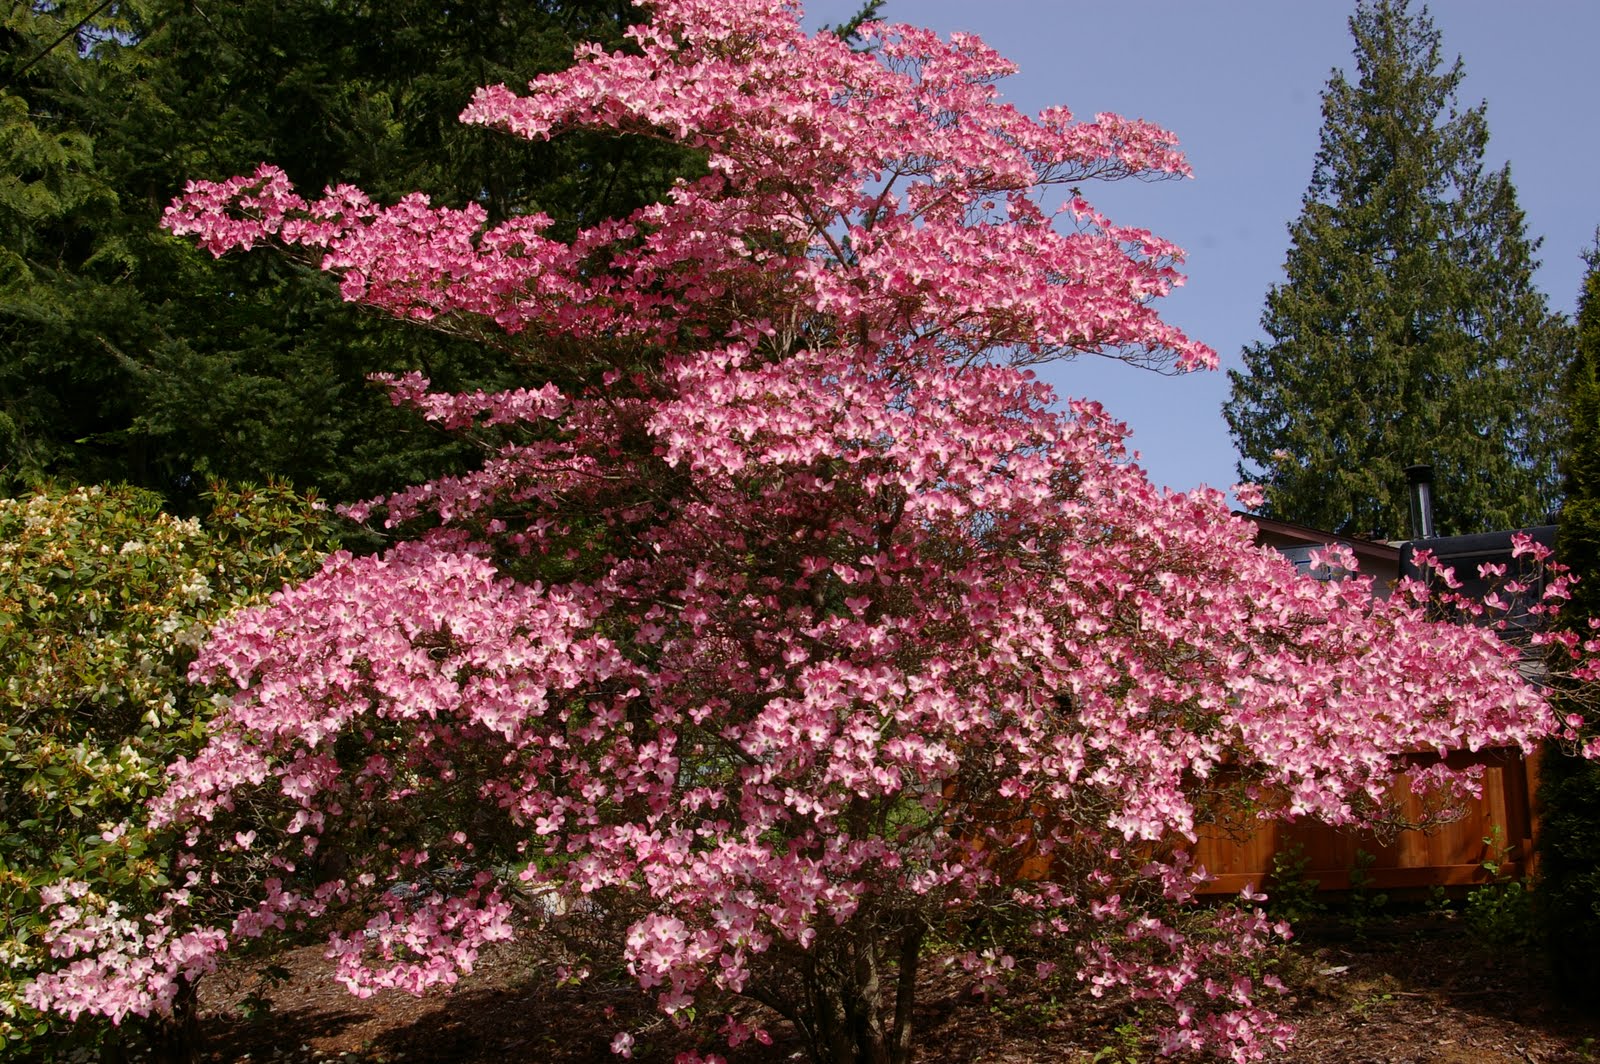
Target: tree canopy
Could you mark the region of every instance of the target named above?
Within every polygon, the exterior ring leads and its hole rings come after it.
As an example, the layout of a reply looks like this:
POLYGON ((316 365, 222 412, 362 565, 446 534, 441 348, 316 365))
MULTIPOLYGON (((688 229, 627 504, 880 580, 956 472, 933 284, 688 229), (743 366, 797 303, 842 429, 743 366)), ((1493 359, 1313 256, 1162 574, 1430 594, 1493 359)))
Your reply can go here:
MULTIPOLYGON (((1187 368, 1214 364, 1215 354, 1161 319, 1154 305, 1177 282, 1181 251, 1145 230, 1116 225, 1075 190, 1059 213, 1043 205, 1056 186, 1188 172, 1169 132, 1107 113, 1084 122, 1058 107, 1029 118, 998 99, 1011 65, 973 36, 866 25, 857 51, 832 34, 803 35, 796 6, 774 0, 661 0, 625 50, 586 49, 567 70, 479 90, 464 117, 532 141, 627 133, 697 155, 705 166, 626 218, 578 220, 407 196, 388 206, 348 184, 304 196, 278 167, 191 185, 167 222, 217 256, 273 242, 332 273, 345 299, 494 346, 520 377, 515 388, 457 391, 408 372, 387 379, 395 400, 482 448, 480 465, 351 509, 396 538, 381 555, 333 554, 315 578, 221 624, 200 653, 196 676, 234 690, 197 754, 175 764, 150 820, 182 836, 186 880, 150 912, 118 922, 91 888, 68 878, 44 893, 58 966, 30 984, 36 1007, 120 1017, 153 1010, 212 967, 222 947, 305 923, 326 930, 343 978, 356 993, 448 983, 513 928, 513 897, 530 890, 567 935, 571 973, 626 970, 671 1015, 704 1029, 706 1050, 763 1036, 730 1007, 741 996, 790 1018, 815 1060, 899 1064, 913 1054, 916 977, 930 937, 946 938, 979 986, 1027 976, 1131 995, 1162 1015, 1155 1045, 1257 1059, 1286 1037, 1256 962, 1288 930, 1249 905, 1196 908, 1195 832, 1223 805, 1358 824, 1382 818, 1404 753, 1481 744, 1531 746, 1555 724, 1491 631, 1436 623, 1408 593, 1376 598, 1367 581, 1304 582, 1211 492, 1167 494, 1125 458, 1125 428, 1090 401, 1061 408, 1027 366, 1103 350, 1187 368)), ((1444 765, 1411 778, 1418 792, 1463 786, 1444 765)))
MULTIPOLYGON (((1600 765, 1563 756, 1553 746, 1541 760, 1540 786, 1539 883, 1536 895, 1550 955, 1565 993, 1600 1002, 1600 765)), ((1557 555, 1578 575, 1566 624, 1586 636, 1591 619, 1600 617, 1600 245, 1591 253, 1578 307, 1576 350, 1564 381, 1567 431, 1562 461, 1564 500, 1558 524, 1557 555)), ((1591 736, 1600 730, 1600 710, 1571 684, 1559 687, 1561 710, 1584 717, 1591 736)))
POLYGON ((1463 64, 1444 62, 1439 34, 1425 11, 1413 12, 1407 0, 1362 0, 1350 22, 1354 43, 1355 78, 1335 70, 1323 93, 1321 142, 1300 217, 1291 226, 1284 281, 1269 290, 1261 323, 1268 339, 1245 348, 1243 371, 1230 371, 1232 396, 1223 409, 1241 458, 1239 475, 1265 489, 1263 515, 1351 534, 1408 535, 1405 467, 1422 462, 1434 466, 1436 522, 1440 535, 1522 527, 1544 522, 1558 495, 1555 455, 1560 433, 1559 373, 1571 338, 1533 285, 1537 241, 1528 241, 1508 166, 1485 172, 1486 107, 1457 109, 1463 64))

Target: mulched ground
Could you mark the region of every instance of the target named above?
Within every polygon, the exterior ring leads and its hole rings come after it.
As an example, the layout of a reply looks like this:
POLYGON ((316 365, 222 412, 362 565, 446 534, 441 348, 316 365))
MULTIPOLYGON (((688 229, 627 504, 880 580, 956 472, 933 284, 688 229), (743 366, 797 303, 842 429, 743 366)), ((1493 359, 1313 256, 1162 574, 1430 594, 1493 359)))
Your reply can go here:
MULTIPOLYGON (((209 977, 201 992, 207 1059, 219 1062, 470 1064, 607 1062, 613 1032, 641 1028, 635 1060, 663 1064, 694 1044, 628 986, 555 987, 550 949, 532 937, 488 956, 475 974, 449 991, 418 998, 393 992, 358 1001, 333 982, 318 949, 297 950, 275 959, 289 972, 286 981, 263 989, 255 967, 209 977), (270 1009, 244 1016, 239 1009, 253 991, 270 1000, 270 1009)), ((1278 1061, 1339 1064, 1572 1064, 1600 1062, 1600 1017, 1562 1006, 1551 992, 1535 952, 1484 944, 1453 914, 1417 914, 1367 923, 1360 937, 1336 920, 1305 929, 1283 960, 1283 976, 1292 989, 1284 1014, 1300 1027, 1299 1039, 1278 1061)), ((1053 1002, 1019 993, 986 1002, 973 996, 956 973, 932 964, 922 992, 920 1061, 1010 1064, 1125 1064, 1149 1056, 1128 1027, 1129 1014, 1096 1007, 1087 998, 1053 1002)), ((731 1054, 732 1064, 765 1064, 802 1059, 791 1033, 774 1024, 774 1045, 731 1054)))

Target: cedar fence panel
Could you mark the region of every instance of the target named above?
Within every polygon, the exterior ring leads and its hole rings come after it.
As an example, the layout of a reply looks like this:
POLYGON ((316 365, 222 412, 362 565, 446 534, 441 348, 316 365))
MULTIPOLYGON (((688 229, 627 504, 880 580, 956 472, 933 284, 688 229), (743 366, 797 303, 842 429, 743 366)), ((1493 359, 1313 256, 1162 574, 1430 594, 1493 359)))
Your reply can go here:
MULTIPOLYGON (((1445 760, 1452 768, 1483 765, 1482 797, 1467 803, 1460 819, 1428 831, 1406 830, 1384 839, 1368 831, 1335 828, 1307 819, 1294 822, 1270 821, 1210 825, 1201 829, 1194 856, 1215 878, 1201 888, 1204 894, 1235 894, 1247 886, 1270 889, 1274 855, 1299 847, 1307 863, 1299 877, 1317 881, 1318 891, 1349 890, 1359 851, 1372 856, 1363 873, 1369 887, 1390 892, 1468 886, 1493 881, 1484 862, 1497 863, 1501 876, 1521 876, 1529 871, 1534 828, 1532 772, 1518 749, 1451 752, 1445 760)), ((1422 816, 1421 802, 1407 795, 1403 807, 1403 818, 1414 821, 1422 816)), ((1437 754, 1409 756, 1418 768, 1439 761, 1437 754)))

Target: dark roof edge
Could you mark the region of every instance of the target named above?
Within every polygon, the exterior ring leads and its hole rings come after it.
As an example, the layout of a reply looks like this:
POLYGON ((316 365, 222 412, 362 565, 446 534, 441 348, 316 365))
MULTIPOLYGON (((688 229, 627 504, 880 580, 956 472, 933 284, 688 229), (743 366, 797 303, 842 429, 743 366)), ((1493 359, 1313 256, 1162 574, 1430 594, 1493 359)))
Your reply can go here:
POLYGON ((1452 559, 1468 559, 1484 555, 1510 555, 1514 535, 1525 534, 1546 547, 1554 547, 1557 525, 1543 525, 1528 528, 1408 541, 1401 547, 1401 570, 1403 575, 1418 576, 1420 572, 1413 561, 1414 554, 1420 550, 1427 550, 1441 563, 1449 564, 1452 559))
POLYGON ((1252 522, 1259 531, 1302 539, 1308 543, 1327 543, 1336 542, 1346 545, 1358 555, 1374 556, 1397 560, 1402 552, 1400 544, 1334 533, 1327 530, 1274 519, 1263 518, 1245 511, 1235 510, 1233 516, 1252 522))

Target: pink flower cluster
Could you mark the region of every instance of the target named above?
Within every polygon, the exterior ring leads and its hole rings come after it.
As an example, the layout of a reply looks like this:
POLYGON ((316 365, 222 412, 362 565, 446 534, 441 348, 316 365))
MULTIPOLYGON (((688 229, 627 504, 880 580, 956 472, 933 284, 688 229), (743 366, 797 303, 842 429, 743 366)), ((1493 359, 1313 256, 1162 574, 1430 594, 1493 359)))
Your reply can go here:
POLYGON ((360 936, 348 937, 335 933, 330 940, 329 956, 338 958, 338 978, 356 995, 364 998, 381 989, 405 989, 417 994, 434 985, 455 983, 459 974, 470 974, 482 945, 511 939, 510 907, 497 888, 483 889, 490 883, 488 873, 478 873, 472 888, 462 896, 449 896, 436 892, 410 903, 392 894, 385 896, 386 906, 368 920, 360 936), (375 953, 382 966, 376 968, 366 957, 375 953))
POLYGON ((219 254, 273 239, 323 250, 323 265, 340 275, 345 296, 428 321, 441 315, 485 319, 508 331, 594 340, 622 336, 661 343, 677 338, 684 305, 733 311, 716 327, 753 341, 796 323, 797 309, 828 316, 843 333, 917 338, 951 356, 979 358, 1002 348, 1026 362, 1110 348, 1189 366, 1215 365, 1215 354, 1161 321, 1148 302, 1177 284, 1178 249, 1144 231, 1112 226, 1076 197, 1063 211, 1072 231, 1061 233, 1033 195, 1040 187, 1111 177, 1188 173, 1169 132, 1108 114, 1082 124, 1061 108, 1030 118, 999 101, 993 81, 1013 68, 974 37, 946 41, 913 28, 879 29, 877 54, 858 53, 831 35, 802 36, 789 4, 656 4, 652 23, 635 31, 639 54, 582 51, 576 67, 534 80, 526 97, 499 85, 481 90, 462 118, 534 138, 594 126, 668 138, 708 151, 711 177, 676 187, 669 201, 582 232, 571 245, 547 237, 548 217, 518 217, 486 230, 481 208, 437 209, 417 195, 385 209, 344 185, 311 202, 293 192, 280 170, 264 165, 253 177, 194 183, 167 212, 166 226, 219 254))
POLYGON ((35 1008, 56 1010, 74 1019, 86 1012, 107 1017, 116 1025, 130 1015, 170 1014, 179 986, 215 969, 217 955, 226 950, 228 937, 220 930, 205 926, 179 930, 179 915, 188 905, 188 890, 169 891, 164 907, 145 915, 125 914, 118 903, 98 897, 84 882, 66 881, 40 891, 46 911, 53 913, 48 933, 51 955, 70 962, 56 971, 41 975, 25 989, 25 1000, 35 1008))
MULTIPOLYGON (((571 70, 479 92, 464 118, 529 137, 595 127, 664 138, 704 149, 710 173, 633 215, 555 242, 537 217, 485 229, 482 211, 436 209, 417 196, 383 209, 348 187, 302 200, 276 170, 188 189, 167 222, 219 254, 269 240, 318 250, 348 297, 412 318, 489 322, 528 341, 531 366, 578 350, 590 376, 565 392, 546 380, 503 394, 436 395, 417 374, 388 380, 396 398, 446 426, 522 425, 479 469, 352 508, 409 535, 381 557, 333 556, 319 576, 214 631, 194 675, 236 690, 205 751, 178 766, 154 813, 214 859, 267 861, 276 877, 261 905, 231 914, 238 935, 364 903, 365 931, 332 940, 354 990, 448 982, 508 928, 506 868, 563 911, 616 925, 609 949, 669 1013, 723 993, 759 996, 820 958, 867 957, 975 913, 1019 915, 1096 989, 1121 988, 1170 1008, 1165 1047, 1256 1059, 1285 1036, 1241 971, 1286 931, 1243 909, 1197 931, 1184 909, 1197 877, 1186 850, 1218 792, 1250 797, 1263 811, 1347 823, 1378 815, 1406 750, 1532 745, 1557 726, 1492 631, 1431 622, 1414 593, 1376 598, 1367 580, 1305 582, 1228 513, 1220 493, 1158 491, 1125 456, 1126 429, 1089 401, 1061 406, 1024 366, 1089 351, 1187 367, 1214 365, 1214 354, 1159 319, 1150 302, 1178 283, 1179 250, 1146 232, 1114 226, 1075 194, 1059 213, 1040 206, 1044 188, 1100 178, 1187 173, 1169 133, 1115 116, 1023 115, 999 99, 994 82, 1012 68, 974 38, 876 26, 867 52, 799 32, 797 6, 772 0, 659 0, 628 53, 583 49, 571 70), (1019 854, 1046 861, 1047 878, 1019 878, 1019 854)), ((142 994, 115 1007, 146 1012, 190 969, 161 938, 139 969, 93 928, 82 946, 142 994)), ((39 983, 38 1001, 92 1010, 97 983, 72 967, 39 983)), ((996 985, 1020 971, 1007 955, 974 956, 976 977, 996 985)))

